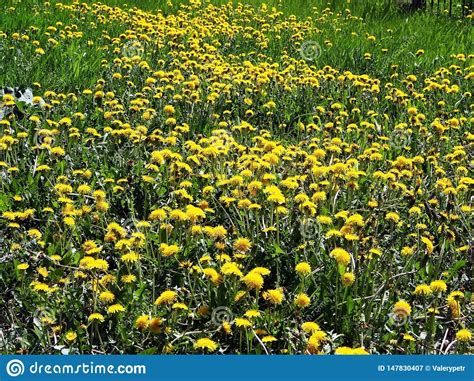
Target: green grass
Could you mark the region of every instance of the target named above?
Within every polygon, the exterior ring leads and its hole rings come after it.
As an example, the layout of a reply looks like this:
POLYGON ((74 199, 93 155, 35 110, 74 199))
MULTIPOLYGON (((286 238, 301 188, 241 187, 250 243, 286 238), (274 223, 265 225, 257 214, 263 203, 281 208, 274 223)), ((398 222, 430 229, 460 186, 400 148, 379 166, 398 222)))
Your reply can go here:
MULTIPOLYGON (((471 353, 470 342, 453 342, 463 328, 472 328, 472 297, 468 255, 472 209, 469 190, 473 181, 469 174, 472 146, 472 86, 471 27, 467 21, 426 12, 404 13, 381 1, 334 2, 329 9, 324 2, 268 1, 283 13, 265 12, 256 0, 190 7, 182 2, 103 0, 108 5, 121 7, 60 10, 57 1, 10 1, 0 6, 0 86, 28 85, 45 100, 42 108, 21 106, 26 118, 11 117, 0 122, 0 237, 0 309, 0 326, 6 339, 0 343, 0 352, 57 353, 61 347, 80 354, 98 350, 108 353, 201 353, 196 340, 210 336, 224 353, 334 353, 336 348, 362 346, 372 353, 441 353, 471 353), (240 320, 250 311, 252 329, 264 329, 269 344, 262 346, 251 329, 216 324, 210 311, 225 306, 240 320), (303 58, 300 46, 306 43, 318 43, 320 54, 311 61, 303 58), (178 307, 154 301, 167 289, 177 290, 178 307), (136 318, 160 323, 160 331, 136 326, 136 318), (301 324, 312 320, 321 326, 310 333, 301 324), (295 267, 303 262, 313 270, 300 273, 295 267), (302 294, 311 299, 308 305, 295 303, 302 294), (285 299, 269 298, 268 289, 285 299), (235 268, 223 270, 228 259, 235 268), (168 245, 178 246, 170 256, 168 245)), ((4 96, 3 103, 12 108, 15 101, 4 96)))
MULTIPOLYGON (((280 6, 286 15, 293 14, 300 18, 312 16, 312 22, 321 32, 311 37, 322 46, 321 55, 315 64, 318 68, 327 65, 344 70, 375 75, 388 75, 392 64, 400 65, 402 73, 425 72, 445 64, 452 53, 471 53, 474 34, 469 22, 444 16, 438 16, 430 12, 405 13, 395 9, 389 3, 361 1, 346 3, 337 1, 332 4, 318 1, 282 1, 273 0, 265 2, 270 6, 280 6), (350 20, 342 32, 337 32, 331 22, 320 20, 321 11, 326 5, 335 8, 335 12, 346 8, 365 20, 350 20), (377 37, 376 46, 379 52, 370 63, 363 58, 364 53, 374 51, 374 45, 364 39, 351 37, 350 32, 355 32, 359 35, 371 34, 377 37), (425 50, 425 55, 418 60, 413 54, 419 49, 425 50), (388 49, 388 53, 379 53, 382 48, 388 49), (325 45, 325 41, 330 41, 332 46, 325 45)), ((70 18, 65 12, 61 12, 52 7, 47 10, 42 9, 42 2, 10 0, 0 6, 0 30, 10 33, 28 31, 32 25, 41 31, 57 22, 77 25, 84 33, 84 37, 69 43, 62 43, 46 55, 32 59, 30 55, 17 46, 10 46, 0 39, 0 86, 30 85, 34 82, 39 82, 47 89, 69 91, 90 86, 102 75, 101 60, 107 58, 106 52, 98 51, 95 46, 88 46, 87 41, 100 41, 103 29, 112 37, 122 34, 129 26, 111 22, 98 28, 90 28, 89 23, 95 21, 91 18, 70 18), (13 6, 15 10, 7 10, 13 6)), ((160 9, 166 14, 176 12, 179 2, 174 2, 171 7, 165 0, 126 1, 127 6, 156 11, 160 9)), ((282 40, 264 52, 278 63, 286 43, 282 40)), ((109 0, 104 3, 114 6, 125 5, 121 0, 109 0)), ((257 6, 262 2, 252 0, 245 3, 257 6)), ((38 32, 41 43, 44 44, 45 36, 38 32)), ((214 0, 215 4, 224 4, 222 0, 214 0)))

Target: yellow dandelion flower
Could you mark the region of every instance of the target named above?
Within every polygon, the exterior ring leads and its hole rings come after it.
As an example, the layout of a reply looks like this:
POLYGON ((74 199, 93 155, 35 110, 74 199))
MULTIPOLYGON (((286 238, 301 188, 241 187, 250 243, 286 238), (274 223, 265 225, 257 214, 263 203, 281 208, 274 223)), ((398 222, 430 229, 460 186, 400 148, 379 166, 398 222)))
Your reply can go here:
POLYGON ((256 318, 261 317, 261 312, 257 310, 249 310, 245 312, 244 315, 249 318, 256 318))
POLYGON ((236 326, 240 328, 247 328, 252 326, 252 324, 248 319, 242 318, 235 318, 235 320, 234 321, 236 326))
POLYGON ((261 339, 263 343, 271 343, 277 341, 278 339, 273 336, 269 335, 268 335, 266 336, 265 336, 261 339))
POLYGON ((346 286, 348 286, 354 283, 355 279, 355 275, 351 272, 345 272, 341 277, 341 279, 342 283, 346 286))
POLYGON ((303 330, 304 331, 308 333, 312 333, 320 330, 320 326, 317 323, 313 322, 306 322, 302 324, 301 327, 303 330))
POLYGON ((113 314, 114 314, 125 311, 125 307, 120 304, 114 304, 110 306, 109 306, 107 310, 108 313, 113 314))
POLYGON ((114 301, 115 297, 115 295, 111 292, 107 290, 107 291, 102 292, 99 296, 99 300, 103 302, 109 303, 114 301))
POLYGON ((393 308, 393 313, 397 315, 397 316, 404 317, 410 316, 411 314, 412 309, 409 303, 404 300, 399 300, 401 301, 396 302, 393 308))
POLYGON ((429 295, 432 293, 432 290, 430 286, 425 284, 422 284, 417 286, 413 292, 414 295, 424 296, 429 295))
POLYGON ((144 330, 144 329, 148 328, 149 324, 150 324, 150 320, 148 315, 140 315, 135 321, 135 327, 140 330, 144 330))
POLYGON ((270 289, 264 292, 263 294, 263 298, 268 302, 275 305, 281 304, 284 298, 284 294, 282 289, 280 288, 278 289, 270 289))
POLYGON ((242 252, 244 253, 249 251, 252 246, 251 241, 247 238, 242 238, 242 237, 235 240, 233 245, 234 249, 240 252, 242 252))
POLYGON ((30 267, 29 264, 25 263, 21 263, 17 265, 17 269, 19 270, 23 270, 22 271, 26 270, 30 267))
POLYGON ((254 272, 251 272, 242 278, 242 280, 248 288, 253 289, 258 289, 262 288, 264 281, 263 277, 259 274, 254 272))
POLYGON ((162 255, 166 257, 169 257, 174 255, 180 252, 180 247, 176 245, 169 245, 165 243, 161 243, 159 249, 162 255))
POLYGON ((309 263, 305 262, 301 262, 296 265, 295 270, 297 273, 304 276, 305 275, 309 275, 311 272, 311 267, 309 263))
POLYGON ((177 293, 175 291, 169 290, 165 290, 167 291, 162 292, 160 296, 156 299, 155 303, 156 305, 171 304, 175 301, 177 297, 177 293))
POLYGON ((240 277, 244 276, 243 275, 237 264, 237 263, 232 262, 228 262, 224 264, 223 264, 220 270, 223 275, 235 275, 240 277))
POLYGON ((73 331, 68 331, 65 336, 66 340, 70 342, 71 342, 75 341, 77 337, 77 333, 73 331))
POLYGON ((421 237, 421 241, 425 244, 426 250, 428 254, 432 254, 434 249, 434 246, 432 242, 429 238, 425 237, 421 237))
POLYGON ((447 286, 445 281, 441 280, 435 280, 430 283, 430 286, 429 286, 432 291, 435 292, 441 293, 446 291, 447 290, 447 286))
POLYGON ((132 274, 126 274, 121 277, 121 281, 124 283, 128 284, 133 283, 136 281, 136 276, 132 274))
POLYGON ((330 256, 335 259, 337 263, 341 265, 346 266, 349 264, 351 257, 349 253, 345 250, 341 248, 335 248, 330 252, 330 256))
POLYGON ((217 350, 218 346, 218 344, 214 341, 209 338, 200 338, 202 339, 198 339, 194 345, 194 348, 197 349, 205 349, 211 352, 213 352, 217 350))
POLYGON ((136 252, 131 251, 131 252, 124 254, 120 257, 120 260, 127 263, 135 263, 139 261, 140 257, 136 252))
POLYGON ((460 329, 456 334, 456 340, 460 341, 461 342, 470 342, 472 339, 472 332, 467 329, 460 329))
POLYGON ((345 346, 341 346, 341 347, 336 348, 335 353, 337 355, 352 355, 353 353, 353 349, 349 347, 345 346))
POLYGON ((148 327, 151 332, 157 334, 161 332, 162 330, 162 326, 163 322, 161 318, 154 318, 150 320, 149 321, 148 327))
POLYGON ((253 269, 250 272, 259 274, 263 276, 266 276, 270 274, 271 273, 270 270, 264 267, 257 267, 253 269))
POLYGON ((308 306, 311 302, 311 301, 308 295, 304 293, 299 293, 295 298, 294 302, 296 306, 300 308, 304 308, 308 306))
POLYGON ((104 322, 105 320, 104 316, 102 314, 98 313, 91 313, 93 314, 89 315, 88 319, 90 322, 94 322, 96 321, 100 322, 104 322))
POLYGON ((179 310, 184 310, 182 311, 188 310, 188 308, 186 304, 182 303, 175 303, 172 305, 172 309, 179 310))

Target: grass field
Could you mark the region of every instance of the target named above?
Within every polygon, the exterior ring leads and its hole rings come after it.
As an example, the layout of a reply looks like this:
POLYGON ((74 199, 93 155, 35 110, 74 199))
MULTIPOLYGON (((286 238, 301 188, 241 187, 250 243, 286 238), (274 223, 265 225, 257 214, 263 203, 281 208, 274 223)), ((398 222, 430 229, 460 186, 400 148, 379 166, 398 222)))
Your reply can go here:
POLYGON ((388 1, 232 1, 104 0, 100 2, 9 0, 0 4, 0 87, 30 86, 34 96, 30 105, 7 93, 0 101, 0 345, 1 353, 136 353, 353 354, 472 353, 472 253, 473 82, 472 14, 463 19, 429 12, 407 13, 388 1))

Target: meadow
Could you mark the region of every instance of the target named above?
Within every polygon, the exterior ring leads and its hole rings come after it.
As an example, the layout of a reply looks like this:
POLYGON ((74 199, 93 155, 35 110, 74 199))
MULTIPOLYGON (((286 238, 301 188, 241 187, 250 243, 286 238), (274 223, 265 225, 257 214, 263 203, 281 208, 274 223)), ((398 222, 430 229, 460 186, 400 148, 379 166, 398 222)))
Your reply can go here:
POLYGON ((24 103, 16 93, 3 92, 0 104, 0 353, 289 354, 467 354, 473 351, 472 237, 473 91, 474 67, 472 12, 463 17, 448 17, 445 12, 408 12, 390 1, 296 1, 104 0, 100 2, 9 0, 0 3, 0 87, 30 87, 34 97, 24 103))

